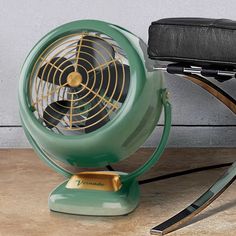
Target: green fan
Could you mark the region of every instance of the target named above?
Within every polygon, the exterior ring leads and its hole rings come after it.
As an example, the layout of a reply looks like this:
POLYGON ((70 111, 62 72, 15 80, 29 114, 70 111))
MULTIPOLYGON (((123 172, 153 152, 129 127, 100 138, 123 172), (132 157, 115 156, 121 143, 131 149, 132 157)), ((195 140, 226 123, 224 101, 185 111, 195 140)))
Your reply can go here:
POLYGON ((39 41, 29 54, 22 68, 19 91, 20 116, 24 130, 29 141, 40 158, 56 171, 65 176, 66 180, 52 191, 49 198, 49 208, 54 211, 76 214, 89 215, 122 215, 133 211, 139 202, 139 189, 137 178, 152 167, 159 159, 166 145, 171 125, 171 110, 166 91, 163 87, 163 77, 162 72, 153 70, 153 65, 146 55, 147 47, 143 41, 133 34, 118 26, 96 20, 82 20, 69 23, 61 26, 52 31, 39 41), (115 171, 91 171, 72 173, 64 168, 65 164, 77 168, 103 167, 120 161, 128 157, 138 149, 148 138, 158 122, 163 107, 164 108, 165 118, 163 133, 158 147, 146 163, 131 173, 126 173, 115 171))

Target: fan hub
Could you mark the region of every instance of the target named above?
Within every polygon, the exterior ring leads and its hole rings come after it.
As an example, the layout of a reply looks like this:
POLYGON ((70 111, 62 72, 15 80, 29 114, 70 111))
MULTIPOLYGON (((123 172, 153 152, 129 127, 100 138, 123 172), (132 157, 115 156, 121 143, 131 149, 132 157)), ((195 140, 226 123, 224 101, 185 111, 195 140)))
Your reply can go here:
POLYGON ((81 84, 82 80, 82 75, 80 73, 76 72, 71 72, 67 77, 67 82, 69 86, 73 87, 77 87, 81 84))

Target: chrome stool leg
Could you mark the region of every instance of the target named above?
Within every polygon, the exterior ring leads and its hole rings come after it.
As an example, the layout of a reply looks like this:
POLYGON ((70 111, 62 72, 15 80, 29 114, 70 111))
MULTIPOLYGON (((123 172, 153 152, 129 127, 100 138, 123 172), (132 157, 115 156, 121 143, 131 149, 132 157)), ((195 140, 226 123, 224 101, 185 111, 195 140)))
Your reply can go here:
POLYGON ((177 214, 166 221, 158 225, 151 229, 150 233, 154 235, 163 235, 171 232, 177 229, 182 227, 185 223, 189 222, 192 218, 204 209, 223 193, 234 181, 236 178, 236 163, 235 161, 232 165, 218 181, 214 184, 202 195, 199 198, 186 208, 177 214))
MULTIPOLYGON (((174 216, 162 223, 156 226, 150 230, 151 234, 159 235, 163 235, 178 229, 184 226, 188 222, 196 215, 204 209, 216 199, 233 183, 236 178, 236 162, 234 162, 231 167, 227 170, 225 174, 202 195, 199 198, 186 208, 174 216)), ((224 91, 214 84, 206 79, 206 78, 200 75, 190 74, 192 75, 185 76, 184 78, 194 83, 207 91, 214 96, 226 106, 236 115, 236 100, 224 91)))

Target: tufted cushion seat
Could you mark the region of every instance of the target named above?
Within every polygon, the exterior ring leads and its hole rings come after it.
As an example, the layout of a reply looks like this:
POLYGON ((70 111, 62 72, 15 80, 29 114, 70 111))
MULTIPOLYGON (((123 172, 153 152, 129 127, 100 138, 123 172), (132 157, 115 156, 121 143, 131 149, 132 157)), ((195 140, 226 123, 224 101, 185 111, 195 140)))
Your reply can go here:
POLYGON ((236 21, 224 19, 193 18, 192 18, 165 18, 152 23, 149 29, 148 52, 150 58, 153 59, 166 61, 187 63, 193 65, 208 65, 231 66, 236 67, 236 21))

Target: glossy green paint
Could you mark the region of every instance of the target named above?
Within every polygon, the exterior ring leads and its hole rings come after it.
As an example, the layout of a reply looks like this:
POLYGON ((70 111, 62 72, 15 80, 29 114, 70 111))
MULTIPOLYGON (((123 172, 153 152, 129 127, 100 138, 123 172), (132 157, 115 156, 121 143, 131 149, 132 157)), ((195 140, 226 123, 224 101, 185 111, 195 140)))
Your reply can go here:
POLYGON ((19 89, 19 96, 20 112, 21 118, 27 131, 37 145, 49 154, 55 159, 71 165, 81 167, 91 167, 104 166, 110 163, 117 162, 127 157, 138 149, 145 141, 153 130, 160 116, 163 104, 161 98, 163 77, 161 72, 152 70, 153 66, 146 54, 146 45, 136 36, 120 27, 108 23, 92 20, 83 20, 69 23, 59 27, 52 31, 36 44, 28 56, 23 66, 21 74, 19 89), (130 89, 125 102, 114 119, 101 128, 91 133, 85 134, 78 136, 64 136, 54 133, 43 126, 35 117, 31 110, 28 95, 28 82, 33 66, 41 52, 56 40, 66 35, 81 32, 84 31, 98 31, 104 33, 113 38, 126 53, 129 61, 131 73, 131 80, 130 89))
MULTIPOLYGON (((167 90, 163 90, 162 95, 162 100, 164 107, 164 128, 161 139, 159 144, 149 159, 144 164, 134 171, 126 175, 122 175, 121 178, 122 183, 128 182, 133 180, 134 179, 135 179, 151 168, 160 158, 163 152, 168 141, 171 125, 171 106, 169 102, 167 90)), ((22 119, 21 118, 23 128, 28 139, 30 143, 38 155, 40 159, 57 172, 63 175, 67 178, 70 178, 73 174, 63 168, 58 164, 53 161, 50 157, 35 141, 30 134, 26 128, 24 123, 22 119)))
POLYGON ((116 192, 93 190, 86 190, 68 189, 65 187, 67 180, 54 189, 49 197, 49 208, 54 211, 74 214, 89 215, 104 215, 108 216, 117 215, 123 215, 132 212, 138 204, 139 200, 139 187, 136 178, 147 170, 151 168, 160 157, 165 147, 169 133, 171 124, 171 108, 166 96, 167 94, 163 87, 163 77, 160 71, 153 71, 153 65, 146 55, 147 47, 139 38, 126 30, 118 26, 103 22, 91 20, 83 20, 69 23, 59 27, 52 31, 36 44, 28 56, 22 68, 19 91, 20 116, 24 130, 29 141, 40 158, 50 167, 67 178, 70 178, 72 174, 53 161, 52 158, 71 165, 79 167, 94 167, 107 165, 108 163, 117 162, 127 157, 138 149, 145 141, 153 130, 159 118, 164 104, 165 118, 165 126, 159 147, 156 150, 146 163, 135 171, 129 174, 119 172, 122 182, 122 186, 120 190, 116 192), (129 92, 125 102, 114 119, 101 128, 94 132, 78 136, 64 136, 56 134, 43 126, 35 117, 31 108, 28 95, 28 84, 31 72, 36 61, 39 56, 51 43, 64 36, 71 34, 78 33, 84 31, 97 31, 106 34, 114 39, 126 53, 129 61, 131 74, 131 82, 129 92))
POLYGON ((169 102, 168 94, 166 90, 163 90, 162 97, 162 99, 164 107, 164 130, 163 130, 159 145, 158 145, 153 153, 147 161, 141 166, 132 172, 127 175, 123 176, 121 176, 121 181, 124 182, 128 182, 132 180, 133 179, 135 179, 149 170, 160 158, 165 148, 168 141, 169 136, 171 127, 171 105, 169 102))
MULTIPOLYGON (((159 159, 165 147, 167 142, 171 124, 171 108, 165 89, 162 93, 162 100, 164 105, 165 121, 165 125, 160 143, 148 161, 142 166, 129 174, 117 172, 120 176, 122 184, 122 188, 118 192, 113 192, 93 190, 86 190, 68 189, 65 187, 68 181, 61 184, 53 190, 49 197, 49 208, 54 211, 65 213, 85 215, 101 215, 105 216, 120 215, 125 215, 133 211, 137 207, 139 200, 139 186, 136 178, 152 167, 159 159)), ((51 160, 45 152, 38 145, 32 138, 28 131, 24 128, 24 123, 22 120, 23 127, 28 138, 28 139, 36 152, 43 161, 53 169, 67 178, 71 178, 72 174, 51 160)))
MULTIPOLYGON (((65 213, 85 215, 111 216, 120 215, 125 215, 133 211, 137 206, 139 202, 139 197, 140 195, 139 190, 139 186, 136 180, 134 180, 123 184, 120 190, 116 192, 108 191, 90 190, 66 189, 67 180, 53 190, 49 197, 49 208, 53 211, 65 213)), ((126 174, 118 172, 119 175, 124 175, 126 174)))

